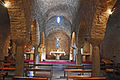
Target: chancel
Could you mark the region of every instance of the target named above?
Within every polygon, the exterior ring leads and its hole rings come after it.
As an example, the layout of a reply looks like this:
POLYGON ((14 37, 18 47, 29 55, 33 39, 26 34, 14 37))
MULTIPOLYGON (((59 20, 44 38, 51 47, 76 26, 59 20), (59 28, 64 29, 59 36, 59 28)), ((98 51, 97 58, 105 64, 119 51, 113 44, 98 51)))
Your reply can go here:
POLYGON ((114 80, 120 80, 120 75, 119 77, 120 71, 120 35, 119 37, 120 31, 120 0, 0 0, 0 80, 84 80, 114 80))

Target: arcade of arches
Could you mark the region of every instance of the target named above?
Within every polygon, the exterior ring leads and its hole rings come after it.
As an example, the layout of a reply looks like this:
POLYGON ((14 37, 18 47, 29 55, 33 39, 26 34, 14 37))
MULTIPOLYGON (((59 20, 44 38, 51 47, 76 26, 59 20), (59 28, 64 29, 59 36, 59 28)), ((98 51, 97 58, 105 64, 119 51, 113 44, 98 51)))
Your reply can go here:
POLYGON ((2 5, 0 5, 0 58, 1 60, 5 58, 5 56, 9 56, 16 59, 16 75, 23 75, 24 66, 24 57, 29 58, 24 54, 30 53, 32 54, 30 58, 30 60, 34 60, 34 64, 39 63, 39 61, 53 60, 67 60, 72 62, 76 61, 76 64, 80 64, 84 61, 92 62, 92 66, 93 76, 97 76, 100 75, 100 65, 101 59, 113 59, 114 57, 114 62, 116 63, 120 63, 120 35, 119 37, 120 31, 120 1, 118 0, 4 0, 5 4, 9 1, 10 5, 6 8, 2 5))

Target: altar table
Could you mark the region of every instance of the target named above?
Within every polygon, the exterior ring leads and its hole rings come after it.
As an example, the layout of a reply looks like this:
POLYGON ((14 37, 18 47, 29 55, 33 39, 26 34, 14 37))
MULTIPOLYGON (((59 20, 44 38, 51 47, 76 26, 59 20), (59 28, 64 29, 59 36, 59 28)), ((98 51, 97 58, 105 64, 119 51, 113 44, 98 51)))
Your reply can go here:
POLYGON ((67 54, 65 52, 57 51, 52 51, 51 50, 50 55, 53 54, 55 54, 57 60, 58 59, 59 60, 61 55, 63 54, 63 55, 67 54))

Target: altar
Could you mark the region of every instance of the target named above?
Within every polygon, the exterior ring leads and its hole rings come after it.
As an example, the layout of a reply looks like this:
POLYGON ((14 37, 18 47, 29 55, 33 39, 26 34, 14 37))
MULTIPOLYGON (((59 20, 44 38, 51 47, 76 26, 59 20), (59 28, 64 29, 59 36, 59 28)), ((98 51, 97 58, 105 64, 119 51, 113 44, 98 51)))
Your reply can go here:
POLYGON ((66 53, 61 51, 52 51, 51 50, 50 55, 52 55, 56 56, 56 59, 59 60, 61 55, 66 55, 66 53))

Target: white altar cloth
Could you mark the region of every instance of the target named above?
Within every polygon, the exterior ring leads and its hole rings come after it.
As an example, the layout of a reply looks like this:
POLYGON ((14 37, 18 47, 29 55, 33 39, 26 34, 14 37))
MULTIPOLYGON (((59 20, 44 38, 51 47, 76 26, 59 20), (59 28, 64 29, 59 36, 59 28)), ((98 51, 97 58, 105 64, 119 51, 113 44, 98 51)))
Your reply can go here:
POLYGON ((61 54, 65 55, 66 53, 65 52, 57 51, 52 51, 51 50, 50 55, 53 54, 57 55, 56 56, 56 60, 57 58, 59 61, 61 54))

